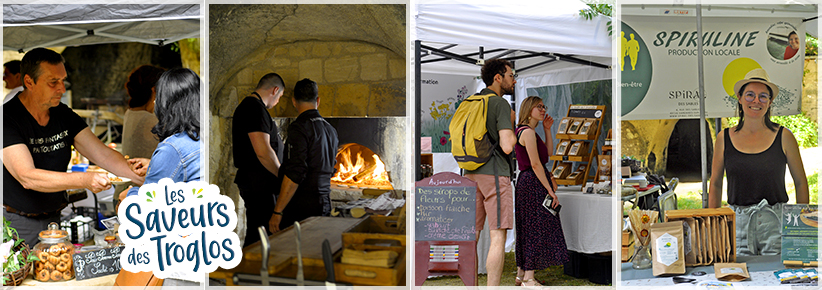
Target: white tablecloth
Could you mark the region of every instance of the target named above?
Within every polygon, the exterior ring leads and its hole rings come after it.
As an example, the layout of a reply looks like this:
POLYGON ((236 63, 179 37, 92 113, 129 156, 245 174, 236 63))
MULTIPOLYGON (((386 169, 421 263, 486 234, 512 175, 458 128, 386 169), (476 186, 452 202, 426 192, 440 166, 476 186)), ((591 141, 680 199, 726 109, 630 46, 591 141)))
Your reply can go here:
POLYGON ((570 250, 582 253, 595 253, 613 251, 612 239, 613 227, 613 199, 611 195, 591 194, 583 194, 577 185, 573 187, 560 187, 556 193, 562 207, 560 217, 567 247, 570 250))

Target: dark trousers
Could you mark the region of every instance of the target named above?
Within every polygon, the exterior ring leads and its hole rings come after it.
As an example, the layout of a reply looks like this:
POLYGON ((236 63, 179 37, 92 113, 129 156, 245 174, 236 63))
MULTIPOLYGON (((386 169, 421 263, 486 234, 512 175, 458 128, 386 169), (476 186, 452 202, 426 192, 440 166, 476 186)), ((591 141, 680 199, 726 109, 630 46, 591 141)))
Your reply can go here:
POLYGON ((269 221, 273 213, 275 202, 275 197, 272 193, 271 186, 249 186, 239 186, 240 194, 244 201, 246 209, 245 214, 247 229, 243 247, 246 247, 261 240, 260 236, 258 232, 258 227, 262 226, 265 228, 266 234, 270 234, 269 229, 269 221))
POLYGON ((42 231, 47 229, 49 223, 53 222, 60 223, 60 217, 56 216, 42 219, 26 217, 15 213, 10 213, 5 210, 4 206, 2 210, 4 218, 10 222, 12 228, 16 229, 19 237, 24 239, 24 240, 32 249, 39 241, 39 233, 42 231))
POLYGON ((301 192, 297 192, 287 206, 283 212, 283 217, 280 224, 280 230, 284 229, 290 226, 293 226, 294 222, 301 222, 306 219, 313 216, 330 216, 331 210, 331 203, 329 195, 316 195, 312 197, 305 198, 296 196, 301 192))

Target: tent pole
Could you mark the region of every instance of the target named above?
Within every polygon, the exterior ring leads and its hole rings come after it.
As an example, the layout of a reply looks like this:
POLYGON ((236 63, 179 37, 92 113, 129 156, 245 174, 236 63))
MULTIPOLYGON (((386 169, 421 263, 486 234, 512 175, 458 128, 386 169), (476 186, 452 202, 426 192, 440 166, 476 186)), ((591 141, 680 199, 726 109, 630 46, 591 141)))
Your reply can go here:
POLYGON ((696 6, 696 15, 698 39, 698 54, 697 52, 698 61, 699 100, 699 104, 700 116, 699 120, 700 128, 700 139, 701 151, 700 153, 702 185, 702 204, 703 208, 708 208, 707 171, 707 148, 705 135, 706 131, 705 93, 704 86, 703 46, 702 17, 702 11, 701 0, 696 6))
POLYGON ((415 153, 414 157, 415 163, 414 171, 416 180, 418 181, 422 179, 420 165, 421 167, 421 131, 420 126, 421 112, 420 108, 421 104, 421 40, 415 40, 415 64, 414 62, 415 69, 414 73, 415 99, 413 111, 415 115, 414 131, 415 153))

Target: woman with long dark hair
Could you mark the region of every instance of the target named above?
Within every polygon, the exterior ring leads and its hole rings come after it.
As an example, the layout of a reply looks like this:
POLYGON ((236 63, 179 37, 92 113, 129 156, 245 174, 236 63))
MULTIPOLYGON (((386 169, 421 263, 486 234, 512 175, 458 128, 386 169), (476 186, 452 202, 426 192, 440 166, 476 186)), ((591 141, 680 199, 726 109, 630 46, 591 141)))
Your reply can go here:
MULTIPOLYGON (((163 73, 156 85, 156 98, 154 112, 159 121, 150 131, 157 136, 160 141, 150 160, 143 160, 143 164, 148 164, 145 183, 155 183, 164 178, 170 178, 176 182, 186 182, 200 180, 200 150, 201 146, 200 133, 200 77, 190 69, 176 68, 163 73)), ((137 194, 139 188, 128 188, 128 196, 137 194)))
POLYGON ((779 91, 778 86, 771 82, 765 70, 759 68, 751 71, 741 80, 736 83, 734 89, 738 99, 738 112, 740 119, 736 127, 723 129, 717 136, 715 142, 708 201, 708 206, 712 208, 720 208, 722 198, 723 174, 728 176, 727 193, 728 204, 736 213, 736 247, 737 255, 781 255, 781 243, 780 224, 782 205, 788 201, 785 183, 785 167, 789 168, 794 182, 796 193, 796 204, 807 204, 809 200, 809 188, 797 142, 791 131, 771 121, 771 106, 779 91), (750 222, 753 216, 757 217, 755 222, 750 222), (748 237, 751 233, 756 237, 748 237))
POLYGON ((535 96, 530 96, 521 103, 518 124, 516 129, 517 141, 515 146, 517 161, 520 171, 519 177, 516 183, 515 198, 516 244, 517 284, 524 286, 541 286, 534 277, 534 271, 556 265, 562 265, 569 260, 567 249, 559 217, 551 214, 542 204, 547 194, 553 198, 552 208, 558 205, 559 201, 555 193, 557 186, 555 181, 549 176, 544 164, 548 162, 553 144, 550 128, 555 120, 545 113, 546 109, 540 98, 535 96), (543 128, 546 139, 545 143, 536 133, 535 129, 543 120, 543 128))

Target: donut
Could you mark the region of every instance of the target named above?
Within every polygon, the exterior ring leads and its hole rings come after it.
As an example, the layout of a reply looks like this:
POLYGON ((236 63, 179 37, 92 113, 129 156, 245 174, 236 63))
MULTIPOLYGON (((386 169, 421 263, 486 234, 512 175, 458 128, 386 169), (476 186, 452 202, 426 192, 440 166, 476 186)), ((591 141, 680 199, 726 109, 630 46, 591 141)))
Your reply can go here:
POLYGON ((71 268, 72 267, 68 267, 68 270, 63 272, 62 273, 64 279, 67 280, 72 279, 74 277, 73 272, 71 268))
MULTIPOLYGON (((35 261, 34 266, 35 273, 37 273, 44 268, 43 263, 37 262, 36 263, 35 261)), ((36 277, 36 274, 35 275, 36 277)))
POLYGON ((63 247, 60 245, 53 245, 49 248, 48 252, 53 256, 57 256, 60 254, 63 247))
POLYGON ((50 271, 49 272, 54 270, 55 268, 54 264, 46 262, 44 265, 44 270, 50 271))
POLYGON ((37 272, 37 274, 36 279, 43 282, 49 281, 50 277, 49 272, 46 270, 41 270, 37 272))
POLYGON ((68 266, 67 263, 63 262, 61 262, 56 265, 56 270, 62 272, 66 272, 68 270, 68 266))
POLYGON ((63 280, 63 276, 61 272, 59 271, 55 270, 51 272, 50 276, 51 280, 55 281, 59 281, 63 280))
POLYGON ((54 265, 58 264, 60 262, 60 258, 56 256, 49 256, 48 258, 48 262, 54 265))
POLYGON ((46 252, 39 252, 37 255, 38 258, 44 263, 48 261, 49 254, 46 252))
POLYGON ((71 255, 68 253, 64 253, 60 255, 59 258, 61 262, 69 263, 72 259, 71 255))

